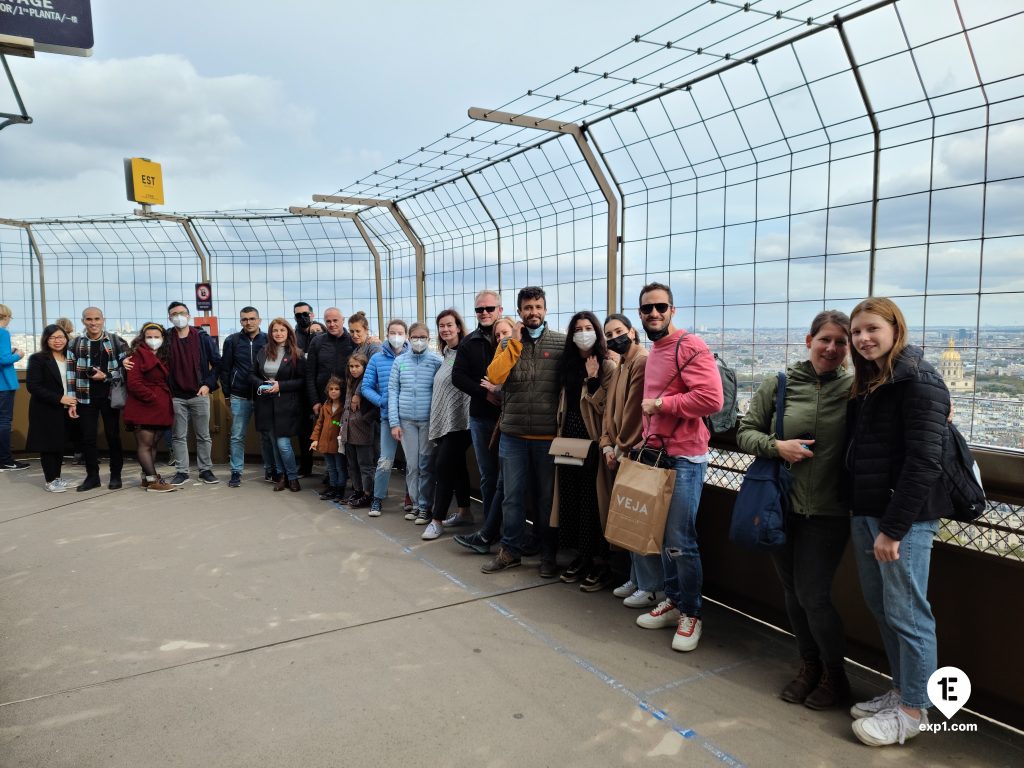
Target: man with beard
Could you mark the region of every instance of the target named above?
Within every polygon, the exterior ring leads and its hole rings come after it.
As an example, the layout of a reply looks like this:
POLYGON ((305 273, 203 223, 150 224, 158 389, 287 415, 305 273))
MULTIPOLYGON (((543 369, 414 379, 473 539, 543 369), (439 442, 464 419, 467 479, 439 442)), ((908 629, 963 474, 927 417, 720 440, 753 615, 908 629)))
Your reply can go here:
MULTIPOLYGON (((475 312, 478 319, 478 328, 464 338, 459 345, 453 368, 452 379, 454 386, 471 397, 469 423, 473 447, 480 476, 480 487, 485 517, 484 527, 475 533, 455 537, 456 543, 483 554, 488 553, 492 542, 498 537, 500 526, 500 508, 492 511, 499 470, 497 454, 489 447, 500 411, 500 398, 481 385, 486 375, 488 366, 494 357, 495 343, 492 331, 494 322, 503 314, 503 307, 498 292, 491 290, 483 290, 477 294, 474 304, 475 312)), ((449 525, 461 523, 456 517, 449 525)))
POLYGON ((702 569, 696 531, 696 518, 707 464, 710 433, 702 418, 718 412, 723 406, 722 384, 714 356, 701 338, 673 325, 675 311, 671 289, 662 283, 651 283, 640 289, 639 312, 644 330, 653 343, 645 371, 644 398, 640 406, 646 417, 643 438, 652 445, 665 448, 676 479, 665 528, 661 558, 666 580, 665 587, 666 599, 651 611, 638 617, 637 624, 644 628, 674 627, 676 631, 672 643, 673 650, 690 651, 696 649, 702 632, 701 611, 702 569))
POLYGON ((499 464, 504 486, 503 519, 501 545, 497 556, 481 568, 484 573, 493 573, 520 565, 524 544, 527 499, 534 500, 536 513, 535 533, 541 547, 540 576, 552 579, 557 573, 555 558, 556 545, 549 527, 553 491, 554 463, 548 451, 557 431, 557 413, 561 388, 560 365, 566 339, 565 334, 549 329, 546 323, 546 297, 543 288, 532 286, 521 289, 516 300, 520 319, 511 338, 503 340, 487 370, 487 377, 492 383, 502 385, 503 403, 500 420, 499 464))
MULTIPOLYGON (((315 419, 312 409, 312 403, 308 399, 305 387, 299 394, 300 431, 299 450, 298 475, 302 478, 309 477, 312 472, 313 456, 309 446, 309 441, 303 438, 311 433, 315 419)), ((312 340, 317 335, 312 328, 315 315, 311 306, 306 301, 298 301, 293 306, 296 341, 300 350, 306 353, 312 340)), ((322 397, 312 402, 322 402, 322 397)))

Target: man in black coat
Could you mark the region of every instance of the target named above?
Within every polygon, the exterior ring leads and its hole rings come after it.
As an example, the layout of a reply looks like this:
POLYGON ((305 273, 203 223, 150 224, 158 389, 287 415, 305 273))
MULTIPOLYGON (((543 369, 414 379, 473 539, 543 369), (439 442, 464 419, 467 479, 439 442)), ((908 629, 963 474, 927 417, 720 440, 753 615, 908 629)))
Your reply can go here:
POLYGON ((348 360, 355 346, 350 336, 344 327, 344 318, 338 308, 331 307, 325 311, 324 320, 327 332, 312 339, 306 352, 305 379, 307 396, 312 406, 312 413, 317 414, 326 396, 325 389, 328 380, 333 374, 346 381, 348 360))
MULTIPOLYGON (((315 422, 311 408, 312 403, 308 399, 305 386, 300 394, 299 406, 300 410, 300 435, 303 439, 299 440, 300 457, 298 464, 300 477, 304 478, 311 475, 313 459, 308 440, 303 438, 311 433, 315 422)), ((311 324, 315 318, 315 314, 311 305, 304 301, 297 301, 293 306, 296 339, 299 349, 306 353, 315 334, 311 330, 311 324)))
POLYGON ((500 399, 480 385, 494 356, 495 344, 492 325, 501 317, 503 310, 500 297, 495 290, 482 290, 475 298, 474 307, 479 326, 460 343, 453 368, 452 381, 457 388, 470 396, 470 431, 480 476, 481 493, 486 517, 483 528, 479 532, 453 537, 457 543, 481 554, 490 552, 490 544, 500 538, 501 502, 495 503, 495 494, 498 483, 499 467, 497 452, 490 449, 490 442, 500 414, 500 399))

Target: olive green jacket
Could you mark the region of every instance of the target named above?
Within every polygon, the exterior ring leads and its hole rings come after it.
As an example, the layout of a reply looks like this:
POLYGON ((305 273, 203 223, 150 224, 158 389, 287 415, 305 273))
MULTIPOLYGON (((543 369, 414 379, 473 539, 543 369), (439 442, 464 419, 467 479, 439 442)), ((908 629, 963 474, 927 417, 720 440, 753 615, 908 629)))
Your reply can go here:
MULTIPOLYGON (((794 513, 804 515, 845 516, 849 514, 849 505, 844 497, 843 464, 847 442, 846 418, 852 375, 842 371, 819 377, 808 360, 790 366, 787 372, 783 439, 790 439, 810 435, 816 440, 810 448, 814 457, 790 466, 794 481, 792 500, 794 513)), ((737 443, 742 451, 763 457, 777 458, 775 431, 775 402, 778 380, 775 374, 764 382, 753 396, 748 412, 742 417, 737 432, 737 443)))

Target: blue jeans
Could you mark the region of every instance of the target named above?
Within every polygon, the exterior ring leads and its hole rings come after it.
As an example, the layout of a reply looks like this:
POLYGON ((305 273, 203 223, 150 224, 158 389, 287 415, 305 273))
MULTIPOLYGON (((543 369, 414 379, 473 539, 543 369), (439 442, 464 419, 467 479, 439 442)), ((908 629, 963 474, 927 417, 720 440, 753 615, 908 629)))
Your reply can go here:
POLYGON ((407 484, 415 506, 422 510, 432 509, 434 477, 431 468, 432 455, 435 446, 429 439, 429 421, 400 420, 403 433, 402 444, 407 463, 407 484))
MULTIPOLYGON (((230 438, 230 467, 232 473, 240 473, 244 471, 245 442, 248 425, 254 409, 254 401, 238 396, 230 396, 230 407, 232 418, 230 438)), ((267 432, 259 432, 261 452, 265 473, 275 473, 274 456, 274 448, 267 432)))
POLYGON ((696 618, 701 616, 702 566, 697 538, 696 521, 706 468, 706 463, 694 463, 682 457, 673 457, 676 479, 665 528, 663 541, 662 560, 665 577, 665 594, 683 614, 696 618))
MULTIPOLYGON (((380 453, 375 472, 373 486, 373 496, 378 499, 383 499, 387 498, 390 478, 398 445, 391 433, 389 424, 382 421, 380 425, 380 453)), ((413 495, 411 482, 407 473, 407 487, 411 499, 413 495)))
POLYGON ((899 544, 899 560, 882 563, 876 560, 873 553, 874 542, 879 532, 880 519, 866 516, 854 516, 851 520, 851 534, 864 600, 876 619, 886 652, 894 685, 900 692, 902 703, 908 707, 924 709, 931 705, 927 692, 927 681, 937 667, 937 647, 934 617, 926 596, 933 540, 939 525, 938 521, 915 522, 899 544))
POLYGON ((13 415, 16 390, 5 390, 0 392, 0 466, 13 464, 14 460, 11 450, 11 439, 13 415))
POLYGON ((298 469, 292 442, 290 436, 277 437, 271 432, 267 432, 268 437, 272 442, 274 449, 275 464, 279 472, 283 472, 289 481, 298 480, 298 469))
POLYGON ((631 566, 630 575, 630 580, 637 584, 638 588, 648 592, 662 592, 665 588, 665 581, 664 568, 661 555, 640 555, 636 553, 630 553, 631 566))
POLYGON ((323 453, 329 481, 329 486, 333 488, 344 489, 348 478, 347 459, 345 455, 336 453, 323 453))
POLYGON ((499 445, 499 458, 504 488, 503 515, 501 546, 517 557, 522 555, 524 544, 526 517, 526 500, 531 497, 536 503, 536 520, 534 533, 542 548, 541 558, 546 561, 554 560, 549 531, 554 479, 554 462, 548 452, 552 440, 528 440, 502 433, 499 445))
POLYGON ((489 516, 498 480, 499 466, 498 457, 489 447, 490 441, 497 422, 493 419, 474 417, 470 416, 469 423, 472 443, 480 478, 480 484, 481 498, 485 515, 489 516))

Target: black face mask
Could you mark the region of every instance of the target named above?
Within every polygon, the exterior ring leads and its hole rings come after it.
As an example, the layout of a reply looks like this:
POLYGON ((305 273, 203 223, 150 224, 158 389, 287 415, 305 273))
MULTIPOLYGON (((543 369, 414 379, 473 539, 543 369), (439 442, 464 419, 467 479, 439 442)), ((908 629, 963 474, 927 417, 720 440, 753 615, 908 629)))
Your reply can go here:
POLYGON ((669 335, 668 325, 660 331, 656 331, 645 329, 646 334, 651 341, 654 342, 669 335))
POLYGON ((620 355, 624 355, 634 343, 627 333, 621 335, 607 340, 607 345, 610 350, 620 355))
POLYGON ((311 319, 309 313, 296 313, 294 316, 297 324, 300 328, 305 329, 309 327, 311 323, 311 319))

